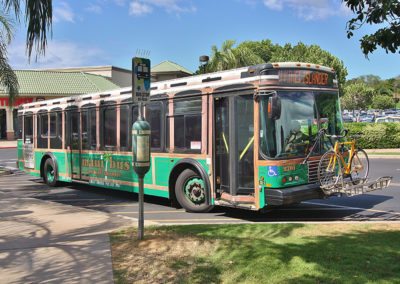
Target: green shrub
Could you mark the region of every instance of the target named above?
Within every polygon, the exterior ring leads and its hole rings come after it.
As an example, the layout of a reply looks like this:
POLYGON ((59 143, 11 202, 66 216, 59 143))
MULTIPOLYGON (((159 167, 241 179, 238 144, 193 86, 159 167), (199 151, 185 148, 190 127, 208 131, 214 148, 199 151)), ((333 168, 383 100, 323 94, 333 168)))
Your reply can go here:
POLYGON ((400 123, 345 123, 344 126, 345 128, 349 129, 349 135, 360 133, 361 137, 357 139, 357 143, 359 147, 367 149, 392 148, 400 148, 400 123))

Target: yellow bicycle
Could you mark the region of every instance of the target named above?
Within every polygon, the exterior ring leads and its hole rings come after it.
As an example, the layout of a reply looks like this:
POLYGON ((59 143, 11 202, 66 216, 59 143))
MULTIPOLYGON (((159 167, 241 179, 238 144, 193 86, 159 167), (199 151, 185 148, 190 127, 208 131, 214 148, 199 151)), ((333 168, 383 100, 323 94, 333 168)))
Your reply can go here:
POLYGON ((318 168, 318 179, 322 187, 332 187, 343 182, 345 178, 349 178, 354 185, 365 182, 369 172, 369 161, 368 156, 364 150, 356 146, 356 139, 354 135, 350 141, 340 142, 339 139, 344 137, 348 134, 348 130, 344 130, 342 135, 327 135, 325 129, 322 134, 328 137, 333 147, 322 156, 318 168), (331 138, 336 139, 336 141, 333 145, 331 138))

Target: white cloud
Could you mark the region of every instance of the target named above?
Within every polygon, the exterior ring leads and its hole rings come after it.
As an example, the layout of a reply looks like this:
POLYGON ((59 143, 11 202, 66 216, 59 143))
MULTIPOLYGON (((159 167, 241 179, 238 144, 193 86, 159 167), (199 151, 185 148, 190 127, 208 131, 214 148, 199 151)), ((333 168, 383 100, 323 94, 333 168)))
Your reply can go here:
POLYGON ((97 14, 101 14, 102 12, 102 7, 100 5, 90 4, 85 10, 89 12, 97 14))
POLYGON ((119 6, 124 6, 126 2, 126 0, 114 0, 115 3, 119 6))
POLYGON ((268 7, 269 9, 274 10, 282 10, 283 6, 283 4, 281 0, 264 0, 264 5, 268 7))
POLYGON ((53 17, 53 21, 56 23, 58 22, 65 21, 73 23, 75 22, 75 16, 71 8, 68 3, 64 2, 60 2, 56 7, 54 7, 53 17))
POLYGON ((45 56, 39 57, 36 63, 33 55, 30 64, 26 54, 25 45, 23 42, 13 43, 9 46, 8 52, 8 56, 10 64, 14 69, 27 69, 50 68, 72 67, 90 65, 104 65, 107 57, 103 51, 95 47, 84 46, 70 42, 61 42, 52 40, 46 49, 45 56))
POLYGON ((133 2, 131 2, 129 6, 129 15, 133 15, 138 16, 148 14, 152 12, 153 10, 149 5, 135 1, 133 2))
POLYGON ((174 13, 179 14, 191 12, 196 12, 196 7, 191 4, 187 4, 188 1, 178 0, 135 0, 130 3, 129 14, 132 15, 140 15, 152 13, 155 8, 161 9, 169 13, 174 13))
POLYGON ((302 18, 306 20, 318 20, 327 18, 331 16, 339 15, 343 13, 344 9, 339 1, 331 0, 263 0, 264 5, 268 8, 272 10, 277 10, 290 9, 294 11, 298 17, 302 18))

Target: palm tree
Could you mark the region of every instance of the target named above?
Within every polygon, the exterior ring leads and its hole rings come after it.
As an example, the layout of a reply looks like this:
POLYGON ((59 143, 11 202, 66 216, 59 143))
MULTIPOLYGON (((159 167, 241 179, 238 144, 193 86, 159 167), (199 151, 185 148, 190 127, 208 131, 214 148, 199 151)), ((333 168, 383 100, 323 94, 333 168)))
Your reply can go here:
POLYGON ((242 67, 257 64, 263 62, 262 58, 256 54, 250 49, 244 46, 234 47, 236 41, 232 40, 227 40, 222 43, 220 51, 214 44, 211 49, 211 57, 210 61, 207 65, 206 70, 209 72, 213 72, 242 67))
MULTIPOLYGON (((22 0, 0 0, 0 84, 4 86, 9 94, 9 106, 13 106, 13 101, 18 92, 19 87, 17 78, 8 62, 7 52, 7 48, 11 41, 13 36, 12 29, 12 23, 11 14, 18 23, 22 14, 21 5, 22 0)), ((52 21, 52 0, 24 0, 24 17, 27 25, 26 48, 29 60, 30 60, 33 48, 35 45, 36 56, 36 60, 40 55, 44 55, 47 44, 47 32, 51 31, 52 21)))

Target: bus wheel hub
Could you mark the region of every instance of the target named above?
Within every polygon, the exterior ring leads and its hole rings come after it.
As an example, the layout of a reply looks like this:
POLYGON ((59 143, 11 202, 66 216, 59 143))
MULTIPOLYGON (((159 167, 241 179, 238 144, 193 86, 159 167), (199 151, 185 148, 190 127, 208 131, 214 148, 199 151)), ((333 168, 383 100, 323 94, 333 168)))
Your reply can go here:
POLYGON ((205 198, 203 182, 202 180, 197 178, 193 178, 188 181, 185 188, 185 193, 186 195, 189 199, 190 200, 195 203, 201 203, 205 198))

